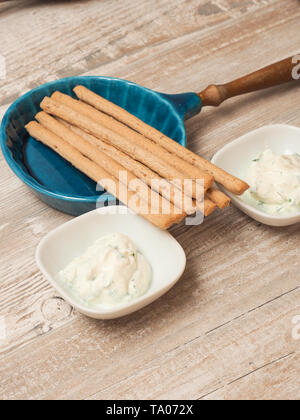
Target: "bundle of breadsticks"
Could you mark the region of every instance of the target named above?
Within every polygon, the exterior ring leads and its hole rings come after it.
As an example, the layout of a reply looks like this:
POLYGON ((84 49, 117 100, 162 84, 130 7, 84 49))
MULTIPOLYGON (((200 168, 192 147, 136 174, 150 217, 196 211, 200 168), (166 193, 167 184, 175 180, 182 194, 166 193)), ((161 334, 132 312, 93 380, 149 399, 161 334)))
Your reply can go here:
POLYGON ((166 230, 174 224, 182 221, 186 216, 200 211, 207 217, 218 207, 224 210, 230 203, 230 198, 215 187, 214 181, 221 184, 234 194, 240 195, 250 187, 245 182, 231 175, 187 149, 120 107, 82 86, 78 86, 74 89, 77 99, 56 91, 51 97, 45 97, 41 104, 42 111, 35 116, 36 120, 27 124, 26 129, 30 135, 54 150, 79 170, 95 181, 103 184, 102 186, 126 205, 136 211, 156 226, 166 230), (120 173, 126 173, 126 182, 120 177, 120 173), (135 187, 128 188, 131 180, 135 187), (152 210, 155 201, 157 211, 152 210), (200 189, 203 197, 199 198, 200 189), (138 198, 139 205, 135 206, 138 198))

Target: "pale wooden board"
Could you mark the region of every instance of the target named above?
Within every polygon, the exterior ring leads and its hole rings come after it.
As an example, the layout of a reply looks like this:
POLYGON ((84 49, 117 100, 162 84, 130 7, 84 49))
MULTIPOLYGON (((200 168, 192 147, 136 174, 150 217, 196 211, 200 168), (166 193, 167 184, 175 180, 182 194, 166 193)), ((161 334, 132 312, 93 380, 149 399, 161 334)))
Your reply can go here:
MULTIPOLYGON (((233 208, 215 214, 199 227, 176 226, 171 232, 184 247, 188 257, 187 270, 179 284, 163 298, 138 313, 117 321, 96 322, 77 314, 57 296, 39 272, 34 259, 35 247, 47 232, 71 218, 43 205, 11 172, 0 156, 0 242, 0 314, 6 317, 8 338, 0 343, 0 399, 67 398, 299 398, 299 341, 292 338, 293 318, 299 314, 299 226, 282 229, 273 229, 260 225, 233 208)), ((297 0, 220 0, 210 1, 158 0, 153 2, 132 0, 101 2, 91 1, 41 3, 33 1, 10 2, 0 5, 0 52, 7 60, 7 79, 0 82, 0 117, 10 103, 22 93, 46 81, 78 74, 112 75, 129 79, 154 89, 171 93, 200 90, 209 84, 227 81, 299 51, 299 4, 297 0)), ((208 158, 228 141, 261 125, 278 122, 300 125, 300 115, 298 110, 299 86, 286 86, 230 101, 218 109, 204 109, 201 115, 187 122, 188 143, 190 148, 208 158)))
POLYGON ((217 399, 242 399, 253 400, 258 399, 273 400, 275 395, 281 400, 299 400, 300 377, 299 360, 299 353, 294 354, 290 354, 272 362, 260 368, 252 374, 237 379, 225 388, 215 392, 206 397, 206 399, 216 400, 217 399))

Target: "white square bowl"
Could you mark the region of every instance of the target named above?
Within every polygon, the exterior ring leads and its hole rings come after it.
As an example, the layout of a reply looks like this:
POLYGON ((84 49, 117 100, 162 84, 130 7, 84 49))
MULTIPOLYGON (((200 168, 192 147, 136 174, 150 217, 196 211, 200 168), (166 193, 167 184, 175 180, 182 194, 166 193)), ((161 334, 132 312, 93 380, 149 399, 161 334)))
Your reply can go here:
POLYGON ((186 255, 179 243, 167 232, 155 227, 141 217, 131 212, 127 214, 120 214, 120 206, 110 206, 89 212, 66 223, 51 232, 42 240, 37 249, 36 256, 37 264, 44 275, 60 295, 72 306, 84 315, 97 319, 113 319, 127 315, 144 307, 160 297, 176 284, 184 272, 186 264, 186 255), (88 247, 101 237, 114 232, 120 232, 131 238, 150 263, 153 271, 152 283, 148 293, 134 301, 116 306, 100 306, 95 309, 78 302, 61 284, 58 280, 58 273, 64 268, 76 257, 84 253, 88 247))
MULTIPOLYGON (((289 125, 278 124, 261 127, 235 140, 217 152, 211 162, 230 173, 246 181, 248 168, 254 159, 267 148, 280 155, 297 153, 300 154, 300 129, 289 125)), ((254 207, 247 203, 240 197, 228 192, 225 188, 220 185, 220 188, 229 195, 235 205, 246 214, 259 222, 267 225, 279 227, 292 225, 300 222, 300 212, 289 216, 282 216, 270 215, 254 207)))

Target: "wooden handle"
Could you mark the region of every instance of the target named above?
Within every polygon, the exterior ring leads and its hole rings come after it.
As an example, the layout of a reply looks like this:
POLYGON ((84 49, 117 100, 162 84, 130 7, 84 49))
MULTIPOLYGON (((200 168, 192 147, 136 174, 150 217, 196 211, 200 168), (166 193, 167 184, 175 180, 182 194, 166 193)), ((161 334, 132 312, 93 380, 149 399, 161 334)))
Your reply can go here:
POLYGON ((202 106, 218 106, 227 99, 240 95, 286 83, 295 79, 293 77, 293 69, 297 63, 292 59, 295 57, 291 57, 284 60, 266 67, 262 69, 224 85, 210 85, 202 92, 198 94, 202 101, 202 106))

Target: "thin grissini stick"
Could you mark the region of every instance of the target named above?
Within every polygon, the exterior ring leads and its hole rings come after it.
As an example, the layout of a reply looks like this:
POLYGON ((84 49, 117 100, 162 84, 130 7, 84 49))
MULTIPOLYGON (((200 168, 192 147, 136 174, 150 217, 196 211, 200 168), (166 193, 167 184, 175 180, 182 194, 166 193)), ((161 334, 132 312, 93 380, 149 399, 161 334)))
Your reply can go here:
MULTIPOLYGON (((136 171, 135 175, 143 180, 151 187, 150 180, 153 180, 153 174, 157 179, 157 175, 147 167, 132 159, 128 162, 129 157, 125 154, 112 146, 94 137, 77 127, 82 137, 85 135, 85 139, 86 139, 99 147, 107 154, 113 158, 115 157, 117 151, 118 155, 118 159, 121 164, 129 170, 132 170, 132 163, 136 171), (146 175, 148 179, 145 179, 145 172, 150 171, 146 175)), ((197 209, 203 212, 203 206, 201 203, 197 207, 197 203, 194 199, 192 202, 184 198, 184 193, 178 194, 178 189, 173 190, 172 186, 166 185, 165 192, 165 197, 171 200, 178 209, 182 209, 184 204, 184 211, 189 215, 193 214, 197 209)), ((74 110, 81 111, 84 109, 84 105, 89 108, 94 109, 87 105, 79 103, 73 99, 58 92, 52 96, 61 100, 62 103, 72 106, 74 110), (75 107, 78 103, 79 107, 75 107)), ((208 216, 215 210, 216 206, 213 202, 206 197, 204 201, 204 215, 208 216)), ((162 178, 159 186, 161 187, 159 191, 156 191, 163 195, 164 191, 161 191, 161 188, 164 189, 164 181, 162 178)), ((97 110, 94 111, 98 114, 97 110)))
POLYGON ((204 216, 206 217, 212 214, 216 208, 217 207, 215 203, 210 200, 209 198, 205 197, 204 200, 204 216))
MULTIPOLYGON (((197 204, 194 199, 190 205, 188 200, 186 202, 183 192, 172 185, 166 180, 161 177, 150 169, 119 150, 95 137, 89 134, 83 130, 68 123, 62 120, 59 120, 62 124, 66 126, 75 133, 79 135, 101 150, 107 155, 116 160, 125 168, 133 172, 135 176, 141 179, 157 192, 163 195, 166 199, 171 201, 174 205, 180 209, 184 206, 184 211, 189 215, 194 214, 197 209, 197 204), (156 184, 151 182, 157 179, 159 187, 155 190, 156 184)), ((204 201, 204 215, 208 216, 215 210, 216 206, 212 201, 206 198, 204 201)), ((202 211, 202 205, 200 205, 201 209, 202 211)))
POLYGON ((91 106, 83 102, 76 100, 69 96, 57 91, 51 97, 52 99, 65 105, 71 108, 75 111, 84 115, 92 119, 96 122, 103 125, 107 128, 113 131, 135 143, 136 145, 141 146, 146 149, 154 155, 160 156, 165 161, 168 163, 172 162, 172 166, 178 169, 188 179, 201 179, 204 186, 205 192, 213 183, 213 177, 195 166, 191 165, 184 160, 168 151, 155 143, 122 123, 91 106))
MULTIPOLYGON (((35 121, 33 121, 26 125, 26 129, 31 136, 40 141, 52 149, 78 169, 96 182, 103 181, 105 185, 102 186, 110 193, 114 195, 120 200, 125 200, 125 204, 136 212, 136 206, 132 205, 136 202, 137 194, 128 190, 126 200, 124 195, 122 192, 125 186, 120 185, 118 179, 112 176, 105 170, 82 154, 75 148, 52 132, 35 121), (113 185, 118 186, 118 188, 111 187, 113 185)), ((157 214, 151 214, 149 203, 145 203, 142 199, 139 199, 140 207, 146 209, 145 213, 141 211, 140 214, 142 216, 154 225, 162 229, 167 229, 175 223, 179 223, 183 219, 182 215, 171 214, 167 215, 157 214)))
POLYGON ((229 206, 231 201, 229 197, 221 191, 214 187, 212 187, 207 191, 206 196, 213 202, 221 209, 223 209, 229 206))
POLYGON ((142 134, 170 152, 185 160, 191 164, 196 166, 214 176, 216 180, 225 186, 229 190, 237 194, 241 194, 250 187, 246 183, 231 175, 180 145, 157 130, 145 123, 122 108, 101 97, 93 92, 82 86, 78 86, 73 90, 81 100, 110 115, 142 134))
POLYGON ((47 97, 45 97, 40 106, 44 111, 62 119, 113 145, 126 153, 135 157, 135 159, 150 167, 161 176, 167 179, 172 179, 172 183, 176 184, 180 189, 184 189, 185 195, 198 199, 199 191, 201 188, 195 183, 191 183, 191 185, 185 185, 186 177, 181 172, 177 170, 158 156, 153 155, 152 153, 140 146, 121 136, 117 133, 97 123, 90 118, 75 111, 71 108, 64 105, 47 97))
POLYGON ((182 191, 161 177, 150 169, 118 149, 89 134, 83 130, 68 123, 60 119, 58 120, 76 134, 77 134, 96 147, 103 151, 108 156, 117 161, 125 168, 133 173, 138 178, 144 182, 155 191, 160 194, 168 200, 169 200, 179 209, 183 208, 185 202, 186 204, 184 210, 188 215, 195 213, 196 209, 196 204, 194 200, 192 201, 191 205, 187 205, 187 201, 184 201, 185 197, 182 191))
POLYGON ((35 117, 39 123, 49 130, 80 151, 82 154, 90 159, 116 178, 119 178, 121 172, 126 175, 128 184, 132 183, 136 189, 136 192, 143 201, 153 200, 152 203, 156 203, 156 212, 161 213, 167 212, 179 214, 182 213, 183 217, 184 217, 183 211, 176 208, 168 201, 154 191, 151 191, 149 187, 144 182, 139 179, 130 171, 125 168, 116 161, 104 153, 98 148, 93 145, 77 134, 75 133, 45 112, 40 112, 35 117))
POLYGON ((155 145, 152 141, 115 119, 85 103, 74 99, 69 96, 57 91, 50 97, 53 99, 69 107, 78 112, 83 114, 97 122, 114 131, 122 136, 134 141, 136 144, 145 148, 152 153, 159 155, 167 162, 171 161, 173 166, 180 170, 188 179, 204 179, 204 187, 205 191, 213 184, 213 177, 196 167, 188 163, 174 154, 171 155, 166 149, 162 148, 158 145, 155 145))
POLYGON ((74 91, 79 99, 93 106, 99 110, 115 118, 153 141, 170 152, 185 160, 191 164, 212 175, 218 183, 222 184, 227 189, 233 193, 239 195, 243 194, 249 187, 249 185, 243 181, 229 174, 215 165, 187 149, 149 125, 120 107, 98 95, 83 86, 76 86, 74 91))

